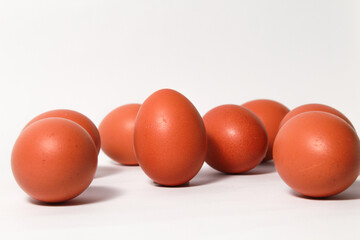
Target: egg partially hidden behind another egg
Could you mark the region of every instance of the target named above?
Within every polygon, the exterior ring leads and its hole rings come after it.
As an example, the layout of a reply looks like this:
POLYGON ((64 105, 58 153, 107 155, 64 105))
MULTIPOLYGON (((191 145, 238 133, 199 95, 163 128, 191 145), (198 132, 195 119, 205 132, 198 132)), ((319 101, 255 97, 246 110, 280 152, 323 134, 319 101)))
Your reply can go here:
POLYGON ((87 132, 91 137, 95 145, 97 152, 99 153, 101 145, 100 137, 99 132, 96 126, 95 125, 89 118, 82 114, 76 111, 65 109, 55 109, 57 110, 52 110, 41 114, 32 119, 25 127, 25 128, 37 121, 47 118, 54 117, 62 118, 70 120, 78 124, 86 130, 87 132))
POLYGON ((284 117, 289 111, 287 107, 280 103, 272 100, 264 99, 257 99, 259 100, 254 100, 243 104, 242 106, 248 109, 257 115, 264 125, 268 136, 269 144, 267 152, 264 161, 271 160, 273 157, 272 150, 273 152, 273 145, 274 141, 279 129, 281 121, 284 117))
POLYGON ((135 120, 139 109, 141 105, 139 104, 128 104, 119 107, 110 112, 103 120, 99 126, 99 130, 102 143, 102 149, 106 155, 115 161, 121 164, 128 165, 138 165, 134 150, 133 143, 133 133, 135 120))
POLYGON ((318 104, 312 103, 314 104, 307 104, 299 106, 290 111, 282 120, 280 124, 280 127, 284 126, 284 124, 292 118, 302 113, 312 111, 320 111, 329 113, 341 118, 342 119, 347 122, 350 126, 354 128, 354 127, 350 121, 346 116, 336 109, 332 107, 322 104, 318 104))

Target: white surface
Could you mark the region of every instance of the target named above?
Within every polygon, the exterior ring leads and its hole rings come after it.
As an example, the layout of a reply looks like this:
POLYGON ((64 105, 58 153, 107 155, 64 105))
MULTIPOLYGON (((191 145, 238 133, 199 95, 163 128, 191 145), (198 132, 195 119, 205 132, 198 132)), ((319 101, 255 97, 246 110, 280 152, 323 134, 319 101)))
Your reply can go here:
POLYGON ((19 239, 36 237, 56 239, 81 238, 93 239, 106 238, 127 239, 131 238, 170 239, 200 238, 205 239, 233 238, 304 239, 359 239, 358 227, 360 223, 360 179, 345 192, 328 200, 312 200, 294 196, 269 165, 262 165, 253 170, 259 174, 237 175, 222 175, 205 166, 188 187, 168 188, 154 186, 138 167, 125 167, 113 164, 101 153, 99 159, 99 171, 90 188, 76 199, 63 206, 45 206, 34 204, 18 187, 11 174, 10 157, 12 146, 22 127, 33 117, 45 111, 58 108, 68 108, 82 112, 98 124, 109 111, 123 104, 142 101, 155 90, 166 87, 178 90, 190 99, 202 114, 215 106, 226 103, 240 103, 257 98, 269 98, 277 100, 292 108, 305 103, 318 102, 333 106, 348 116, 356 128, 360 128, 360 15, 359 1, 181 1, 109 1, 105 0, 81 1, 3 1, 0 4, 0 121, 1 140, 0 183, 1 190, 0 209, 0 235, 19 239))

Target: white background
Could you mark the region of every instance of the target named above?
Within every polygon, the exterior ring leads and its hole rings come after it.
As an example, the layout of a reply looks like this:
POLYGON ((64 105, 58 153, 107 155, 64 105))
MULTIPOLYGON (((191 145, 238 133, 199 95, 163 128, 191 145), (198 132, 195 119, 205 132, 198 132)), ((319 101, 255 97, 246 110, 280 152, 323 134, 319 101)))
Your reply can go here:
POLYGON ((187 187, 169 188, 155 186, 138 167, 126 167, 114 164, 101 152, 99 159, 99 167, 97 175, 89 189, 68 204, 56 206, 43 206, 31 201, 16 184, 11 174, 10 159, 12 146, 23 126, 36 115, 52 109, 65 108, 76 110, 88 116, 97 126, 108 112, 123 104, 142 101, 153 92, 161 88, 174 88, 190 99, 202 114, 218 105, 226 103, 240 104, 256 98, 270 98, 281 102, 291 108, 307 103, 316 102, 327 104, 340 110, 351 120, 356 128, 360 129, 360 1, 281 1, 277 0, 213 1, 208 0, 158 1, 137 0, 129 1, 90 0, 36 1, 0 0, 0 188, 0 238, 95 239, 107 238, 122 239, 136 238, 157 239, 249 239, 253 238, 284 239, 359 239, 360 213, 360 180, 342 194, 326 200, 313 200, 297 196, 283 183, 270 163, 261 165, 246 175, 223 175, 205 166, 187 187))

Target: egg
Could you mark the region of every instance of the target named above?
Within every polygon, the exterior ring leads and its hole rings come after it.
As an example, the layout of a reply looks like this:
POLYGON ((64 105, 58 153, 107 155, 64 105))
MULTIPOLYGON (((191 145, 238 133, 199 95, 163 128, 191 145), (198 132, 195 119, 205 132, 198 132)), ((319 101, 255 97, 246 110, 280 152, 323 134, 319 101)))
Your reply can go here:
POLYGON ((290 119, 279 131, 274 143, 274 163, 279 175, 291 188, 297 192, 310 197, 328 197, 340 193, 349 187, 358 177, 360 166, 360 145, 359 138, 353 128, 345 121, 335 115, 324 112, 315 111, 300 114, 290 119))
POLYGON ((257 115, 257 117, 261 120, 265 127, 267 133, 269 144, 267 152, 264 161, 270 160, 273 158, 272 151, 273 147, 273 143, 277 134, 281 122, 284 117, 289 111, 287 107, 280 103, 272 100, 264 99, 257 99, 259 100, 254 100, 243 104, 242 106, 248 109, 257 115))
POLYGON ((205 114, 203 118, 206 129, 208 140, 208 147, 206 161, 212 168, 225 173, 242 173, 250 170, 255 167, 264 159, 268 146, 268 140, 265 128, 260 119, 253 113, 247 109, 241 106, 228 104, 215 107, 205 114))
POLYGON ((167 89, 163 89, 154 93, 146 99, 140 108, 135 121, 134 134, 134 147, 137 159, 143 171, 155 182, 161 185, 170 186, 175 186, 184 184, 190 181, 199 171, 203 165, 206 153, 207 143, 205 128, 201 117, 194 105, 184 96, 175 90, 167 89))
POLYGON ((35 122, 41 119, 52 117, 56 117, 63 118, 73 121, 83 127, 91 137, 96 147, 98 153, 99 153, 101 145, 99 132, 96 126, 89 118, 82 114, 78 112, 72 110, 64 109, 55 109, 57 110, 52 110, 41 114, 32 119, 25 127, 25 128, 35 122))
POLYGON ((353 127, 352 123, 350 121, 346 116, 336 109, 326 105, 320 104, 306 104, 295 108, 288 113, 282 120, 280 124, 280 128, 281 127, 290 119, 298 115, 299 114, 310 111, 321 111, 336 115, 337 116, 341 118, 353 127))
POLYGON ((133 143, 133 135, 135 120, 139 109, 141 105, 139 104, 128 104, 119 107, 112 111, 104 118, 99 127, 99 131, 101 139, 102 145, 101 147, 105 154, 115 161, 121 164, 128 165, 138 165, 134 150, 133 143))
POLYGON ((46 118, 37 121, 28 126, 21 132, 14 145, 11 159, 11 163, 13 174, 18 184, 28 195, 37 200, 49 203, 54 203, 66 201, 75 197, 81 193, 89 186, 93 179, 97 166, 97 158, 98 154, 95 146, 90 136, 84 128, 72 121, 62 118, 46 118))

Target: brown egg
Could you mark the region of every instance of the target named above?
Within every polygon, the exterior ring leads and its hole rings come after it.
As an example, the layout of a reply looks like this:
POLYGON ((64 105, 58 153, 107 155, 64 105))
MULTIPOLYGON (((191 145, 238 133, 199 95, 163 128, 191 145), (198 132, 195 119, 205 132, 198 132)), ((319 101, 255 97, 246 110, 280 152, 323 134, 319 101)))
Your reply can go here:
POLYGON ((278 102, 272 100, 262 99, 254 100, 246 103, 242 105, 244 107, 250 110, 257 115, 264 125, 268 136, 269 145, 264 161, 271 160, 273 157, 272 153, 274 140, 278 132, 281 121, 284 117, 289 111, 287 107, 278 102))
POLYGON ((64 109, 56 109, 58 110, 54 110, 43 113, 39 115, 30 121, 25 127, 25 128, 35 122, 41 119, 52 117, 56 117, 63 118, 73 121, 83 127, 91 137, 96 147, 98 153, 99 153, 101 145, 100 138, 100 136, 97 128, 93 122, 87 117, 84 115, 78 112, 72 110, 64 109))
POLYGON ((191 180, 199 171, 203 164, 205 159, 207 143, 204 125, 201 116, 191 102, 184 96, 178 92, 170 89, 163 89, 154 93, 146 99, 140 108, 135 122, 134 135, 134 146, 136 155, 140 165, 144 172, 154 181, 162 185, 173 186, 184 184, 191 180))
POLYGON ((359 139, 354 129, 346 122, 335 115, 324 112, 315 111, 300 114, 290 119, 279 131, 274 144, 274 161, 276 169, 283 180, 293 189, 297 192, 310 197, 326 197, 337 194, 345 190, 355 181, 358 176, 360 167, 360 144, 359 139))
POLYGON ((117 162, 126 165, 138 165, 134 150, 133 143, 133 133, 136 116, 141 105, 139 104, 128 104, 117 108, 111 112, 104 118, 99 127, 99 129, 102 145, 102 149, 106 155, 107 155, 112 159, 117 162))
POLYGON ((93 179, 97 166, 97 151, 91 138, 84 128, 72 121, 62 118, 46 118, 37 121, 25 128, 18 137, 13 148, 11 161, 13 174, 20 187, 31 197, 40 201, 51 203, 67 201, 75 197, 84 191, 89 186, 93 179))
POLYGON ((242 173, 250 170, 259 164, 264 159, 268 145, 268 140, 265 128, 261 121, 255 114, 243 107, 236 105, 223 105, 215 108, 206 113, 203 118, 208 138, 208 148, 206 162, 215 169, 227 173, 242 173))
POLYGON ((321 111, 336 115, 337 116, 341 118, 353 127, 353 126, 349 119, 343 114, 337 110, 329 106, 321 104, 305 104, 291 110, 282 120, 280 124, 280 128, 281 127, 290 119, 298 115, 299 114, 310 111, 321 111))

